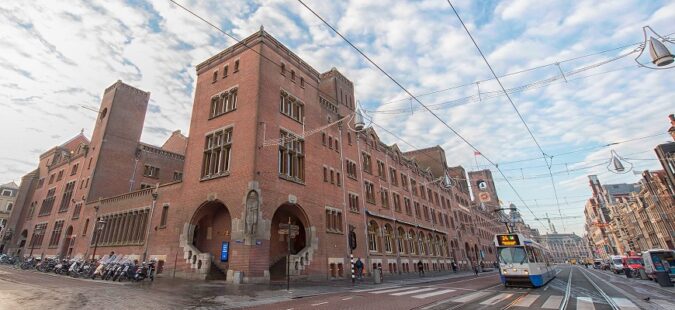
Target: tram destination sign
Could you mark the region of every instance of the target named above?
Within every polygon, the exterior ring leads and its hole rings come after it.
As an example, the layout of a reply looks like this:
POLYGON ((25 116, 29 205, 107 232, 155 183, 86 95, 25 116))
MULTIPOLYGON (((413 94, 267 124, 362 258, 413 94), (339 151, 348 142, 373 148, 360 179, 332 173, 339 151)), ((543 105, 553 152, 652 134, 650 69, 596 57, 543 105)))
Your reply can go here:
POLYGON ((519 238, 518 235, 514 234, 508 234, 506 235, 497 235, 497 241, 499 246, 516 246, 520 244, 519 238))

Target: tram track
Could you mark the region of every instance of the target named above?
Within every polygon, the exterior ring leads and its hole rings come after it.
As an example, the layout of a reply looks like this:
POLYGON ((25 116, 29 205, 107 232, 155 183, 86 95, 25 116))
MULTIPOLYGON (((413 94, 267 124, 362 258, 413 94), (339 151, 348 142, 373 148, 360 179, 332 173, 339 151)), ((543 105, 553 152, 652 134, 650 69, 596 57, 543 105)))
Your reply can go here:
POLYGON ((621 309, 613 299, 594 281, 587 275, 585 270, 579 267, 571 267, 564 298, 560 306, 559 310, 565 310, 569 308, 570 304, 569 302, 571 294, 572 282, 573 275, 575 271, 579 272, 585 279, 599 294, 606 302, 609 307, 613 310, 619 310, 621 309))

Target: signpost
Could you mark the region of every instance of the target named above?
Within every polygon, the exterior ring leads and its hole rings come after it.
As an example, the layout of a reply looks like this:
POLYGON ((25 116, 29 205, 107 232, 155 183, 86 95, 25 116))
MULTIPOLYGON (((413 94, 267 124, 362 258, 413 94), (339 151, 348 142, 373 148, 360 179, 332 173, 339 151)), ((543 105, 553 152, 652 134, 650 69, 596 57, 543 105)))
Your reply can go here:
POLYGON ((291 224, 291 219, 289 216, 288 223, 280 223, 278 233, 281 235, 289 235, 288 240, 287 268, 287 290, 290 290, 290 266, 291 244, 291 239, 295 238, 299 233, 299 226, 291 224))

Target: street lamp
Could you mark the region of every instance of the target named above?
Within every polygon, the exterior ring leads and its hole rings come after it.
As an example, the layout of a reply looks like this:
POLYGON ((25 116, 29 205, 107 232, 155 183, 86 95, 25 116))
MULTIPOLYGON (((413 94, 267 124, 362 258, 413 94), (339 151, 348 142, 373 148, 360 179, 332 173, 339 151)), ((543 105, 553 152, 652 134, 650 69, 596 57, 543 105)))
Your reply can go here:
POLYGON ((30 252, 29 257, 32 257, 35 241, 36 233, 39 235, 42 234, 43 227, 39 226, 34 230, 32 235, 31 238, 30 246, 31 248, 30 252))
POLYGON ((107 222, 101 219, 98 221, 97 221, 95 226, 96 226, 94 230, 95 238, 94 236, 95 242, 94 250, 92 256, 92 261, 95 260, 95 255, 97 250, 99 237, 101 232, 103 229, 106 223, 107 222))
POLYGON ((669 38, 664 37, 655 32, 650 26, 643 26, 643 32, 644 42, 639 46, 640 52, 635 58, 636 63, 641 66, 650 69, 660 70, 673 68, 672 66, 666 67, 674 62, 674 56, 665 45, 666 42, 673 44, 675 43, 669 38), (649 53, 651 58, 651 62, 657 67, 646 66, 638 60, 647 48, 649 48, 649 53), (654 35, 647 36, 647 29, 654 35))

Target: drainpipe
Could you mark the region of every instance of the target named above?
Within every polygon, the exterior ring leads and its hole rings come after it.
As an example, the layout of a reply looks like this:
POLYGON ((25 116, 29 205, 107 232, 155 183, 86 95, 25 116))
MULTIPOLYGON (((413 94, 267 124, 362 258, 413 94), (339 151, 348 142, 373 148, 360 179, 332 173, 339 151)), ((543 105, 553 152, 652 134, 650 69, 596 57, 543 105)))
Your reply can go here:
POLYGON ((157 183, 155 188, 152 192, 152 202, 150 212, 148 218, 148 226, 146 230, 145 240, 144 245, 144 250, 142 258, 142 261, 146 261, 147 257, 149 239, 152 225, 152 221, 154 210, 156 206, 156 202, 158 197, 158 193, 159 183, 157 183))

